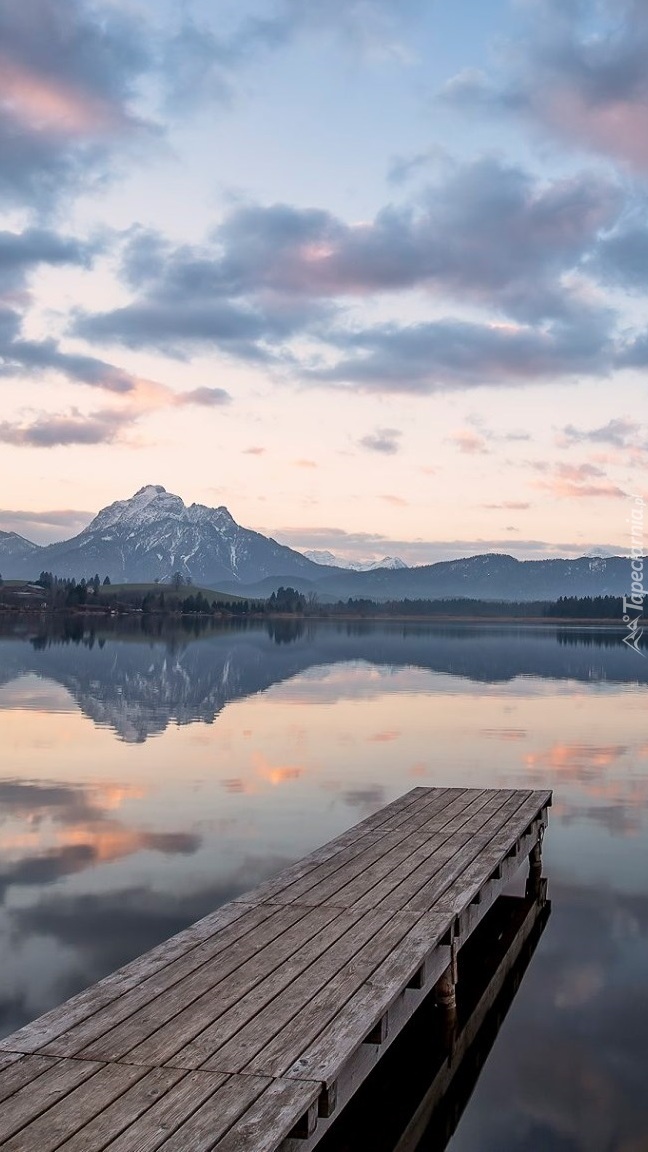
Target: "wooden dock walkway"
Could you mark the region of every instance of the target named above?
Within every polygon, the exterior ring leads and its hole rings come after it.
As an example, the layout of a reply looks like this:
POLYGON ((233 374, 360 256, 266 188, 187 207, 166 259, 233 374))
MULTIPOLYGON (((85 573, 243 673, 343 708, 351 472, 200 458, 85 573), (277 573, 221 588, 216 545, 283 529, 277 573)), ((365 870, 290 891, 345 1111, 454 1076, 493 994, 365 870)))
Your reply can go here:
POLYGON ((527 856, 531 860, 530 888, 540 883, 540 850, 552 793, 545 791, 416 788, 250 893, 223 907, 0 1043, 0 1148, 5 1152, 241 1152, 310 1152, 430 991, 435 987, 442 1003, 452 1005, 458 950, 527 856))
POLYGON ((443 1152, 454 1134, 549 918, 552 904, 542 895, 533 899, 520 895, 502 895, 460 951, 456 1019, 449 1019, 430 996, 410 1020, 320 1144, 316 1152, 418 1152, 423 1149, 443 1152))

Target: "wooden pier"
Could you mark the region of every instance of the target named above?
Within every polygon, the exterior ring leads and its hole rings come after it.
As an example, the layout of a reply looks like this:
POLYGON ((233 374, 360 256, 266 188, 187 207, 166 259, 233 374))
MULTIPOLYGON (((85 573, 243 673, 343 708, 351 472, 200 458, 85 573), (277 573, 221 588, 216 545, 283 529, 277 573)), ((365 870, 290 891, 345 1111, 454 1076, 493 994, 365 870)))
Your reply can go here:
POLYGON ((316 1152, 355 1152, 366 1149, 376 1152, 417 1152, 421 1149, 444 1150, 455 1132, 550 916, 551 906, 543 894, 533 899, 518 895, 501 895, 459 953, 459 972, 456 1019, 449 1021, 431 996, 419 1008, 321 1142, 316 1152))
POLYGON ((545 791, 416 788, 250 893, 223 907, 0 1043, 0 1148, 5 1152, 241 1152, 311 1152, 432 989, 452 1014, 458 951, 527 856, 530 861, 528 894, 542 886, 540 852, 552 793, 545 791))

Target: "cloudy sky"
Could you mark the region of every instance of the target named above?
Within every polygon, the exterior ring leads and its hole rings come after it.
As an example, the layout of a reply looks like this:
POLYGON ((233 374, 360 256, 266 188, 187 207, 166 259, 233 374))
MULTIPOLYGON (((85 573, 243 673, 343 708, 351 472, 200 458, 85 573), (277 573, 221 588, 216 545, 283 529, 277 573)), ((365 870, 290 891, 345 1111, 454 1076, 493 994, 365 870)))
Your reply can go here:
POLYGON ((298 547, 320 547, 361 558, 397 553, 412 563, 495 549, 526 558, 629 548, 630 493, 646 492, 648 320, 648 1, 635 0, 198 0, 0 0, 0 527, 43 542, 72 535, 102 506, 155 482, 191 501, 227 506, 238 521, 298 547))

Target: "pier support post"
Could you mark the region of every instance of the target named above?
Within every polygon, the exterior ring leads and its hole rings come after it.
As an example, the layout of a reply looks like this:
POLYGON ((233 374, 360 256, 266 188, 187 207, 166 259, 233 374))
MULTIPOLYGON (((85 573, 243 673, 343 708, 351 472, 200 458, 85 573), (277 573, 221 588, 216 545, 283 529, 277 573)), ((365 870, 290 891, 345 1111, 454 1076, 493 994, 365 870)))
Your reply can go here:
POLYGON ((323 1087, 318 1100, 318 1117, 330 1118, 333 1114, 337 1107, 338 1089, 337 1080, 331 1084, 323 1087))
POLYGON ((542 873, 542 838, 544 830, 543 826, 541 826, 538 840, 529 854, 529 872, 527 880, 525 894, 527 898, 540 900, 543 892, 542 873))
POLYGON ((452 963, 439 979, 435 987, 435 998, 437 1005, 441 1008, 450 1012, 456 1009, 456 982, 452 963))
POLYGON ((318 1116, 318 1104, 316 1100, 308 1109, 290 1132, 288 1136, 295 1139, 306 1140, 315 1132, 317 1126, 318 1116))
POLYGON ((456 961, 453 948, 453 960, 435 986, 435 999, 441 1015, 440 1024, 444 1045, 448 1053, 448 1059, 451 1060, 456 1046, 457 1024, 456 979, 457 974, 456 967, 456 961))

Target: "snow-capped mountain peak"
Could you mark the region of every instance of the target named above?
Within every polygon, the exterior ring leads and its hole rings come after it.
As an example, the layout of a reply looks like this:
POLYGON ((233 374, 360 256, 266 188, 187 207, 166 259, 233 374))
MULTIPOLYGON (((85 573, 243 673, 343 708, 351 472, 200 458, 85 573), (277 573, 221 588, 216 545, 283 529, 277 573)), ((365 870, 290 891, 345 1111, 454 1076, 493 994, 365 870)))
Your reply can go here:
MULTIPOLYGON (((145 485, 127 499, 115 501, 104 509, 72 540, 42 548, 26 543, 38 556, 39 567, 61 576, 108 575, 113 582, 166 582, 177 573, 197 584, 213 587, 232 582, 250 582, 273 576, 289 578, 299 575, 307 577, 318 569, 300 554, 238 524, 225 506, 211 508, 195 502, 188 507, 180 497, 167 491, 162 485, 145 485)), ((21 563, 20 575, 34 564, 21 563)), ((8 547, 0 552, 6 554, 10 551, 8 547)))
POLYGON ((315 563, 325 566, 332 566, 349 570, 362 572, 371 571, 380 568, 395 570, 405 569, 409 566, 398 557, 385 557, 379 560, 356 561, 338 557, 328 550, 306 550, 302 553, 308 559, 315 563))
POLYGON ((197 503, 193 503, 185 508, 188 519, 195 523, 200 523, 206 521, 219 524, 225 529, 237 526, 236 522, 229 511, 226 506, 220 506, 213 508, 197 503))
POLYGON ((162 518, 174 517, 180 518, 185 510, 185 505, 181 498, 168 493, 164 487, 159 485, 148 485, 141 488, 129 499, 117 501, 103 509, 99 513, 83 531, 81 535, 90 534, 97 531, 116 530, 126 527, 133 531, 162 518))
POLYGON ((400 558, 387 556, 374 564, 374 568, 385 568, 393 570, 401 570, 410 567, 400 558))

